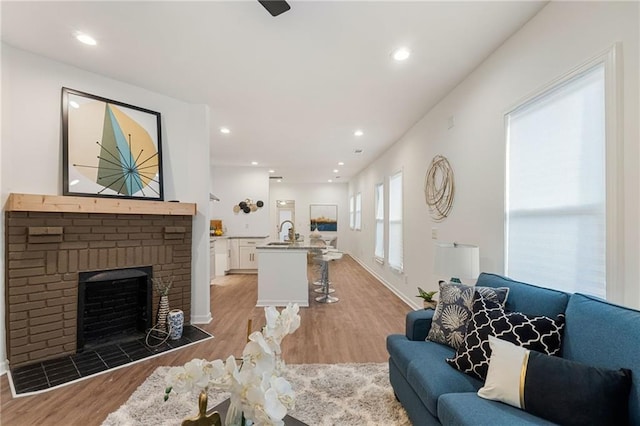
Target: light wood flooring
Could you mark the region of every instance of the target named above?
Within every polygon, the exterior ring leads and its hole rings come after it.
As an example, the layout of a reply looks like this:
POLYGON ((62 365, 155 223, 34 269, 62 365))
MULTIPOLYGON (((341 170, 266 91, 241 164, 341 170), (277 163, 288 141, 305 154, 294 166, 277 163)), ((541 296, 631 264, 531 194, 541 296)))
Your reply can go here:
MULTIPOLYGON (((252 318, 254 331, 264 326, 264 309, 254 307, 257 297, 257 275, 230 275, 219 285, 211 286, 211 306, 213 321, 201 327, 216 337, 189 347, 35 396, 12 398, 6 374, 0 378, 1 390, 0 425, 100 425, 107 415, 123 404, 140 384, 159 366, 181 365, 193 358, 223 359, 232 354, 239 356, 246 342, 247 319, 252 318)), ((386 362, 388 358, 385 345, 386 335, 393 333, 404 333, 405 314, 411 309, 349 256, 331 263, 331 276, 339 302, 334 304, 318 304, 313 299, 317 294, 312 292, 314 287, 310 287, 310 308, 301 308, 301 328, 283 341, 283 359, 289 364, 312 363, 386 362)))

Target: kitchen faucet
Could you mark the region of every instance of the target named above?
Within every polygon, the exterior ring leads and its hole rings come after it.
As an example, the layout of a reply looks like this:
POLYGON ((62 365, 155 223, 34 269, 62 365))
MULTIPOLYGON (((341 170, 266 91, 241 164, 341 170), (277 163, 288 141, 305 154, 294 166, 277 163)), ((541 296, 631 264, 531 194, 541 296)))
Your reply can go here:
POLYGON ((288 231, 288 236, 289 242, 294 243, 295 243, 296 238, 295 237, 295 227, 294 223, 290 220, 284 220, 279 226, 279 227, 278 231, 281 232, 282 230, 283 225, 288 222, 292 225, 291 226, 288 231))

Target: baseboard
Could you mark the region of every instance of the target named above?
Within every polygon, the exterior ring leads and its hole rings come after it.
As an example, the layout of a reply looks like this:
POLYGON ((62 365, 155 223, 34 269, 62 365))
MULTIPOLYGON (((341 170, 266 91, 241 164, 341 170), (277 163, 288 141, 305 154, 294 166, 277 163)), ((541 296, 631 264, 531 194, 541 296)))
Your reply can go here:
POLYGON ((5 361, 0 362, 0 376, 1 376, 7 373, 8 369, 8 360, 3 360, 5 361))
POLYGON ((350 254, 349 254, 354 260, 382 284, 395 294, 399 298, 406 304, 413 309, 416 310, 422 309, 422 307, 417 304, 413 300, 408 298, 397 290, 397 288, 387 281, 373 270, 359 258, 350 254))
POLYGON ((199 316, 192 316, 191 319, 191 324, 208 324, 212 321, 212 317, 210 311, 207 315, 199 316))

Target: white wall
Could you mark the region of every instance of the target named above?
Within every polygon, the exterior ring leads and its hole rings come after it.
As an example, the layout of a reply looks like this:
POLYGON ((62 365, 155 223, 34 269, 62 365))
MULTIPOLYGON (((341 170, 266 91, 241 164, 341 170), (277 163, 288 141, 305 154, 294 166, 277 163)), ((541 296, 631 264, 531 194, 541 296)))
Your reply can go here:
MULTIPOLYGON (((5 263, 4 222, 4 211, 0 216, 0 287, 3 291, 0 291, 0 375, 7 371, 6 354, 5 299, 4 282, 5 284, 5 263)), ((4 167, 3 166, 3 150, 4 130, 0 119, 0 202, 3 207, 6 196, 3 184, 4 167)), ((0 118, 4 110, 3 105, 0 101, 0 118)), ((2 78, 3 73, 0 67, 0 81, 5 82, 2 78)), ((0 43, 0 49, 3 47, 0 43)))
POLYGON ((437 228, 440 240, 480 245, 482 271, 504 273, 504 213, 505 157, 504 113, 527 96, 618 42, 622 44, 624 70, 623 128, 624 172, 619 190, 625 202, 621 206, 624 229, 620 236, 623 240, 624 265, 618 273, 619 280, 623 280, 624 293, 618 302, 634 307, 640 307, 640 276, 638 268, 640 256, 639 198, 640 138, 638 125, 639 109, 639 35, 638 30, 639 6, 638 2, 551 2, 430 111, 390 149, 350 182, 350 193, 363 192, 363 231, 353 239, 350 249, 366 267, 381 277, 391 288, 417 307, 416 286, 436 290, 438 281, 432 270, 434 252, 431 227, 437 228), (392 273, 386 265, 381 266, 372 261, 374 220, 373 207, 373 185, 400 169, 404 170, 405 224, 404 275, 392 273), (424 175, 431 160, 438 153, 448 158, 454 170, 456 194, 452 212, 446 220, 436 224, 429 217, 423 194, 424 175), (448 129, 448 117, 454 117, 455 127, 448 129))
POLYGON ((347 242, 349 230, 348 184, 343 183, 308 184, 298 183, 272 182, 270 188, 270 196, 271 202, 269 208, 271 218, 270 227, 270 237, 274 240, 278 240, 276 200, 295 200, 295 230, 309 242, 310 226, 310 204, 334 204, 338 206, 338 232, 321 232, 324 239, 338 237, 338 248, 342 250, 347 247, 347 242))
MULTIPOLYGON (((3 206, 9 193, 28 193, 54 195, 62 195, 61 90, 63 86, 157 111, 162 114, 163 169, 165 199, 197 203, 198 209, 193 225, 192 308, 192 322, 205 322, 210 320, 208 275, 209 265, 208 247, 209 185, 208 163, 209 153, 209 112, 207 106, 190 104, 19 50, 2 44, 2 101, 1 200, 3 206)), ((6 359, 3 338, 0 359, 6 359)), ((0 323, 4 329, 4 315, 0 315, 0 323)))
POLYGON ((268 169, 256 167, 235 167, 215 166, 210 168, 212 193, 216 195, 220 200, 219 202, 211 202, 210 219, 221 219, 227 236, 243 236, 266 237, 269 233, 269 211, 267 207, 269 203, 269 176, 268 169), (242 211, 234 214, 233 207, 245 199, 249 199, 254 202, 263 201, 265 205, 256 211, 247 214, 242 211))

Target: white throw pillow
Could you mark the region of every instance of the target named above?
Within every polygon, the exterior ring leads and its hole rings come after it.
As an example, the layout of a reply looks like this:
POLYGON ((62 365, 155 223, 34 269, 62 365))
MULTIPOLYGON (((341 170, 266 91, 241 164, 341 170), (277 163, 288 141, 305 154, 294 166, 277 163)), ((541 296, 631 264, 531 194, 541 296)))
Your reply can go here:
POLYGON ((524 380, 526 376, 527 363, 529 354, 529 350, 506 341, 497 338, 493 336, 489 336, 489 343, 491 350, 491 355, 488 368, 487 377, 484 386, 476 393, 483 398, 493 400, 500 401, 518 408, 523 408, 524 404, 524 380))

